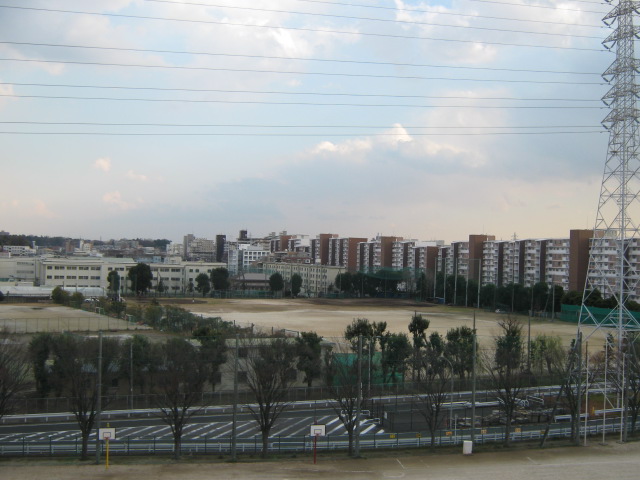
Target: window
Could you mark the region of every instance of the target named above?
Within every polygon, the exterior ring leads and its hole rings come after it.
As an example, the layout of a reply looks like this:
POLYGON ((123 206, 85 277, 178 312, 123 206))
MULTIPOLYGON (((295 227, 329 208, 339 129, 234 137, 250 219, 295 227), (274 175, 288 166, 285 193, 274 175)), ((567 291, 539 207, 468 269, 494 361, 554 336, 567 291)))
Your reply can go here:
POLYGON ((244 383, 246 384, 248 380, 248 373, 245 371, 239 371, 238 374, 238 383, 244 383))
POLYGON ((240 347, 238 350, 238 357, 241 358, 247 358, 248 356, 248 348, 246 347, 240 347))

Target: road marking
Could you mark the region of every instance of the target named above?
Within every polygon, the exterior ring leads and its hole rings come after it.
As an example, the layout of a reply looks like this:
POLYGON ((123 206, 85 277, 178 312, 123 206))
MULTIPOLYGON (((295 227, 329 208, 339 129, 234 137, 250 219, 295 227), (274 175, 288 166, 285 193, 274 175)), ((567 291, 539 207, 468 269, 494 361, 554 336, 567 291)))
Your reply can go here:
POLYGON ((397 461, 404 471, 405 470, 406 470, 404 466, 400 460, 396 458, 397 461))
MULTIPOLYGON (((367 428, 362 429, 360 434, 363 435, 376 428, 376 424, 374 423, 371 424, 365 427, 367 428)), ((366 423, 362 424, 365 425, 366 425, 366 423)))

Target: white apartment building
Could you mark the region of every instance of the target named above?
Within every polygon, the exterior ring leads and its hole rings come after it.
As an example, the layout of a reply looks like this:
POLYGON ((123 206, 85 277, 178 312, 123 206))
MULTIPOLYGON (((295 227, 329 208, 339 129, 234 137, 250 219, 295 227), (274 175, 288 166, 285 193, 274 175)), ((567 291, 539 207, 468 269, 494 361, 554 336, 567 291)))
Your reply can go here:
POLYGON ((565 239, 549 239, 546 243, 545 268, 545 276, 544 281, 550 285, 560 285, 565 291, 569 290, 569 271, 570 239, 565 239))
POLYGON ((191 235, 189 235, 184 238, 189 242, 184 245, 185 249, 185 260, 191 260, 212 261, 215 257, 216 254, 215 241, 207 238, 196 238, 191 235))
POLYGON ((547 244, 548 240, 544 239, 529 239, 523 241, 524 258, 523 275, 523 285, 529 287, 534 285, 537 283, 544 281, 545 275, 546 260, 545 262, 547 244))
POLYGON ((241 271, 246 271, 253 267, 255 263, 270 255, 270 251, 261 245, 239 244, 229 244, 227 267, 231 275, 234 275, 241 271))
POLYGON ((399 240, 392 243, 392 268, 397 269, 402 269, 414 265, 414 249, 417 243, 417 240, 399 240))
POLYGON ((35 249, 31 247, 27 246, 18 246, 6 245, 0 248, 3 250, 1 251, 9 253, 10 256, 33 256, 37 253, 35 249))
POLYGON ((285 282, 290 282, 291 278, 294 274, 298 274, 302 279, 302 288, 301 295, 307 295, 315 297, 328 292, 330 286, 333 285, 338 274, 345 272, 345 268, 339 267, 315 264, 281 263, 270 262, 263 264, 263 271, 273 273, 277 272, 282 275, 285 282))
POLYGON ((289 239, 288 244, 288 250, 295 252, 311 252, 311 240, 309 235, 296 234, 291 238, 289 239))
MULTIPOLYGON (((621 266, 617 253, 620 240, 612 238, 602 238, 595 241, 593 238, 590 243, 591 258, 595 263, 595 265, 590 264, 587 275, 589 284, 599 289, 604 297, 612 296, 612 292, 618 292, 620 288, 619 277, 619 273, 621 266)), ((628 260, 637 266, 640 261, 640 239, 637 238, 627 239, 628 244, 626 248, 628 260)), ((628 285, 636 285, 635 293, 630 295, 631 300, 638 302, 640 301, 640 279, 629 275, 627 278, 628 285)))
POLYGON ((443 272, 447 276, 453 274, 452 249, 450 245, 446 245, 438 248, 437 272, 439 273, 443 272))
POLYGON ((453 259, 453 263, 452 268, 454 269, 453 274, 467 278, 469 270, 469 244, 468 240, 463 242, 452 242, 451 246, 452 248, 453 259))
POLYGON ((497 241, 494 240, 483 242, 482 275, 482 285, 489 284, 499 285, 501 277, 501 267, 500 263, 501 257, 501 253, 504 243, 503 241, 497 241))
MULTIPOLYGON (((444 246, 444 241, 427 241, 425 242, 415 241, 415 245, 410 249, 407 261, 406 268, 422 269, 426 269, 429 258, 428 249, 431 248, 439 248, 444 246)), ((408 241, 412 243, 412 240, 408 241)))
POLYGON ((522 283, 521 276, 523 272, 521 272, 520 254, 524 252, 523 247, 524 241, 508 241, 504 243, 502 274, 502 285, 507 285, 513 283, 522 283))

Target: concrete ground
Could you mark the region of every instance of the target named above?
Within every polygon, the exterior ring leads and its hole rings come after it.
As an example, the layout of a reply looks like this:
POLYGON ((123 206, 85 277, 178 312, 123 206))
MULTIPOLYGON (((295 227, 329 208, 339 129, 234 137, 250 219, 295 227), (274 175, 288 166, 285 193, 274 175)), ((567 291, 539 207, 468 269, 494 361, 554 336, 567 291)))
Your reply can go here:
POLYGON ((203 480, 214 478, 226 479, 341 480, 403 479, 408 480, 429 479, 448 480, 511 480, 515 479, 540 480, 563 478, 561 480, 610 479, 622 480, 639 478, 640 464, 640 443, 619 444, 613 441, 604 446, 594 442, 586 447, 572 447, 539 449, 535 448, 475 453, 469 456, 458 454, 433 454, 427 451, 393 452, 356 460, 334 455, 330 457, 320 456, 315 466, 310 455, 296 459, 242 462, 234 464, 214 459, 209 464, 206 459, 186 460, 178 463, 167 461, 156 463, 147 459, 127 459, 127 464, 113 457, 109 469, 102 465, 71 465, 58 461, 36 460, 32 461, 20 460, 0 461, 0 477, 9 480, 30 480, 35 479, 58 480, 111 479, 203 480))

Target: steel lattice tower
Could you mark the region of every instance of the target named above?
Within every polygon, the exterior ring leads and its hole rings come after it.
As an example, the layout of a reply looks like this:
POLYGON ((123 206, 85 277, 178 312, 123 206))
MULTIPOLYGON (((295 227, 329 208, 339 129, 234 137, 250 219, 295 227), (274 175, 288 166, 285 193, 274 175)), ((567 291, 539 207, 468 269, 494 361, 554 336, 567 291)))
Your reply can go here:
MULTIPOLYGON (((612 86, 602 99, 611 110, 602 123, 609 132, 609 142, 590 252, 586 284, 581 308, 576 345, 578 359, 582 358, 582 332, 585 327, 590 328, 587 338, 600 329, 607 334, 604 365, 605 407, 621 408, 620 441, 626 441, 628 408, 627 332, 640 330, 640 320, 632 315, 628 307, 628 301, 640 301, 640 204, 639 113, 637 107, 638 86, 636 80, 640 65, 635 57, 634 44, 640 30, 634 23, 640 4, 635 0, 619 0, 610 13, 603 18, 605 24, 616 29, 602 42, 606 49, 615 51, 616 59, 602 76, 612 86), (598 290, 605 299, 612 298, 614 306, 610 310, 593 308, 598 290), (608 388, 606 372, 610 363, 615 373, 608 388), (609 387, 615 392, 615 404, 609 397, 609 387), (607 347, 615 350, 610 361, 607 352, 607 347)), ((587 395, 590 382, 588 357, 584 365, 578 360, 576 369, 568 374, 577 380, 576 389, 580 405, 583 392, 587 395)), ((586 414, 587 403, 585 399, 584 409, 586 414)))
POLYGON ((602 123, 609 132, 609 141, 594 231, 590 252, 588 272, 580 316, 580 326, 616 328, 619 346, 621 345, 625 330, 640 330, 640 323, 627 309, 627 301, 640 299, 640 227, 640 161, 638 153, 640 143, 637 102, 639 90, 636 80, 640 63, 635 57, 634 44, 640 30, 634 23, 640 4, 634 0, 619 0, 610 13, 602 19, 607 26, 615 26, 615 30, 604 40, 603 45, 609 50, 615 50, 616 59, 602 76, 612 86, 602 100, 611 110, 602 123), (597 314, 590 306, 597 290, 605 298, 613 297, 617 304, 608 315, 597 314))

